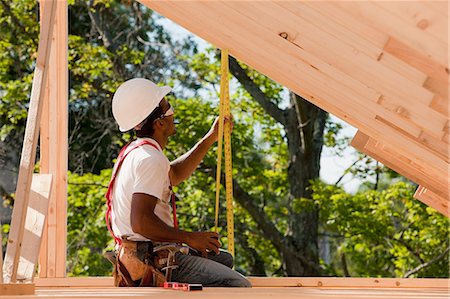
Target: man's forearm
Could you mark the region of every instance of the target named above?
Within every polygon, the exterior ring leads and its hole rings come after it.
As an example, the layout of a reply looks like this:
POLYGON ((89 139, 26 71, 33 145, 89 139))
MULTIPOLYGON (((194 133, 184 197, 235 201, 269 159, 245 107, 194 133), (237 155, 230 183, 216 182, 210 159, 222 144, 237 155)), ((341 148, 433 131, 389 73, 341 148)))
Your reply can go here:
POLYGON ((213 136, 209 134, 207 134, 196 144, 187 152, 175 160, 171 162, 170 177, 172 185, 176 185, 189 177, 193 173, 200 163, 215 140, 213 136))
POLYGON ((190 233, 185 231, 179 230, 169 226, 158 217, 152 213, 144 215, 139 223, 134 224, 132 219, 132 227, 135 232, 153 241, 158 242, 169 242, 184 243, 188 243, 190 233), (138 225, 143 223, 147 225, 138 225))

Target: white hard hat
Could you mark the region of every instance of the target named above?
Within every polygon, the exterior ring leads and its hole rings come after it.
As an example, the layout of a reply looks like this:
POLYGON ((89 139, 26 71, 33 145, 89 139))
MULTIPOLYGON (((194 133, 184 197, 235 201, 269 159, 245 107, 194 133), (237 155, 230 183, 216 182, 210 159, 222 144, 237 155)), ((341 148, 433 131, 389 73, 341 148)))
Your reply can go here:
POLYGON ((115 119, 119 126, 120 131, 125 132, 135 127, 148 117, 159 104, 163 97, 171 91, 171 88, 167 86, 158 86, 150 80, 142 78, 135 78, 125 82, 119 86, 114 95, 112 101, 112 112, 115 119))

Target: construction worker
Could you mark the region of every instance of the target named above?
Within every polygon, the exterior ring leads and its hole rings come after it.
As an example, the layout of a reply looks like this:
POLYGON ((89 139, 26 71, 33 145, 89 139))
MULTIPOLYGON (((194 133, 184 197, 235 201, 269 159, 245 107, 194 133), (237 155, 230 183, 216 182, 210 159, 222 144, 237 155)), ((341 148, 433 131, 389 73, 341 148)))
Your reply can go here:
POLYGON ((212 232, 189 232, 178 229, 173 199, 172 188, 186 179, 192 174, 204 157, 208 150, 218 140, 218 118, 203 138, 188 152, 170 163, 163 152, 169 137, 175 134, 174 110, 165 97, 172 89, 167 86, 159 87, 148 79, 136 78, 124 82, 113 95, 112 106, 113 114, 121 132, 125 132, 134 129, 137 139, 129 144, 119 155, 108 192, 111 228, 117 244, 117 270, 116 285, 128 286, 149 285, 161 285, 161 281, 168 280, 175 282, 203 284, 205 286, 223 286, 250 287, 251 285, 245 277, 232 269, 233 259, 229 253, 219 249, 218 233, 212 232), (176 251, 174 261, 169 261, 172 255, 180 246, 175 244, 187 244, 191 249, 189 255, 176 251), (154 253, 156 246, 163 246, 168 243, 173 243, 172 251, 154 253), (167 267, 164 279, 159 274, 163 266, 167 267), (167 271, 171 272, 168 278, 167 271))

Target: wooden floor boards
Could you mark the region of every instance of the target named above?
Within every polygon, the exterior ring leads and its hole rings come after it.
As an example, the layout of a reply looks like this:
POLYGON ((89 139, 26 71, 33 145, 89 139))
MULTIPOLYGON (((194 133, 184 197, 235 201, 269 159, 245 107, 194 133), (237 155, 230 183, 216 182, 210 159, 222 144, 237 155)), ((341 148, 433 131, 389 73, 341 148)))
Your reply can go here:
POLYGON ((440 299, 448 298, 448 289, 437 290, 421 289, 360 288, 324 288, 302 287, 255 287, 250 289, 236 288, 206 288, 202 291, 188 292, 173 290, 168 290, 161 288, 116 288, 112 287, 92 288, 64 287, 53 288, 51 287, 38 287, 35 295, 21 296, 0 296, 0 298, 75 298, 175 298, 192 298, 237 299, 246 298, 244 299, 256 298, 260 299, 277 298, 283 299, 298 298, 306 299, 313 298, 321 298, 325 299, 330 298, 367 299, 383 298, 398 299, 440 299))

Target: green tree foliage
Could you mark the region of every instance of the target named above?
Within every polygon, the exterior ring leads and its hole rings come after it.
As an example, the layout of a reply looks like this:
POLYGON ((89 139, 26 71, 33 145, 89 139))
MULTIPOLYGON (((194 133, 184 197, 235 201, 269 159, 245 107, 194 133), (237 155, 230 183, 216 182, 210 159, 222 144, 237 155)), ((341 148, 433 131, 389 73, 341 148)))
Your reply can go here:
POLYGON ((108 243, 110 249, 113 249, 113 241, 109 233, 105 228, 105 201, 104 196, 106 192, 111 174, 111 169, 102 170, 99 175, 88 173, 81 175, 73 173, 69 173, 68 177, 69 181, 68 188, 68 221, 67 248, 68 252, 67 265, 67 270, 70 276, 94 276, 109 275, 111 272, 111 266, 102 256, 108 243))
POLYGON ((24 126, 27 114, 29 94, 31 90, 32 74, 36 57, 37 39, 39 32, 39 28, 36 24, 37 13, 35 1, 30 0, 28 1, 15 1, 11 4, 6 1, 0 1, 0 23, 1 29, 0 52, 0 96, 0 140, 7 143, 8 150, 19 151, 21 146, 17 141, 23 139, 24 126))
POLYGON ((427 206, 413 198, 414 186, 405 182, 398 182, 381 191, 373 190, 368 190, 351 195, 339 188, 318 182, 314 186, 314 199, 321 204, 321 230, 331 241, 333 248, 333 262, 325 266, 334 274, 340 276, 429 277, 448 277, 449 225, 449 219, 427 206))

